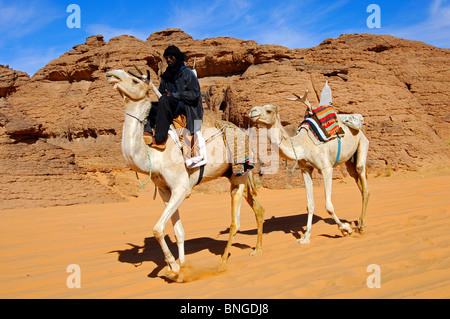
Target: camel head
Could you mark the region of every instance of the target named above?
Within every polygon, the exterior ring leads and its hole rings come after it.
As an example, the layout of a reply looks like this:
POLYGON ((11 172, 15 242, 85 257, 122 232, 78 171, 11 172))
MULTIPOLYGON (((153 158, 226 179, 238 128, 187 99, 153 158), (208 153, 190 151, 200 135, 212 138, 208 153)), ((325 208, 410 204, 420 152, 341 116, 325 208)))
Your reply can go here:
POLYGON ((266 105, 262 106, 257 106, 252 108, 249 114, 249 118, 254 122, 263 125, 261 126, 269 127, 273 126, 279 119, 278 111, 278 107, 273 105, 266 105))
POLYGON ((128 99, 132 100, 137 101, 144 99, 147 95, 151 87, 151 81, 145 76, 138 76, 130 72, 130 74, 122 70, 113 70, 106 73, 106 77, 108 82, 114 84, 114 88, 118 90, 124 100, 128 99))

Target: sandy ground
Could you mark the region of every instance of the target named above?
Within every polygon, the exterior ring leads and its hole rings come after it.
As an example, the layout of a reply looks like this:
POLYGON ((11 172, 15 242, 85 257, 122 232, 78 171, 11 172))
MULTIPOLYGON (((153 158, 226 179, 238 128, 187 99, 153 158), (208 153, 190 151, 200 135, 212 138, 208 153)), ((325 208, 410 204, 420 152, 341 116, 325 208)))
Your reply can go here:
MULTIPOLYGON (((220 273, 213 272, 227 239, 227 230, 230 223, 230 203, 228 194, 193 194, 180 209, 186 235, 186 252, 187 262, 185 283, 171 283, 164 279, 165 264, 161 250, 152 233, 152 228, 164 207, 160 199, 152 200, 153 190, 151 186, 137 198, 125 203, 0 211, 0 298, 280 298, 450 298, 450 170, 437 171, 369 179, 371 194, 367 217, 368 227, 364 233, 344 238, 324 209, 323 188, 315 188, 316 209, 310 245, 299 245, 296 240, 303 234, 306 223, 305 189, 275 190, 260 189, 259 198, 266 210, 263 243, 264 255, 254 257, 248 256, 256 241, 255 221, 252 211, 243 203, 240 233, 235 238, 227 271, 220 273), (66 271, 72 263, 79 266, 81 288, 68 289, 67 278, 75 273, 66 271), (370 264, 379 266, 380 288, 368 288, 367 283, 376 283, 370 264)), ((352 179, 334 183, 333 200, 337 215, 343 220, 355 222, 360 215, 360 195, 352 179)), ((165 232, 171 248, 176 249, 171 223, 165 232)))

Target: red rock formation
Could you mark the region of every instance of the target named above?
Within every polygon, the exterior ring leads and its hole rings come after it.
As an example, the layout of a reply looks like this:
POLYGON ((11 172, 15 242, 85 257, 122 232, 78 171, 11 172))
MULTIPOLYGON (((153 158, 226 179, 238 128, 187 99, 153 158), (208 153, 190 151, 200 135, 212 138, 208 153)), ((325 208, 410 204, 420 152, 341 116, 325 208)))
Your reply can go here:
POLYGON ((0 65, 0 98, 6 97, 15 91, 17 87, 29 81, 29 76, 25 72, 17 71, 10 69, 8 65, 6 66, 0 65))
MULTIPOLYGON (((415 170, 423 166, 447 163, 450 158, 450 128, 449 51, 421 43, 392 37, 366 34, 343 35, 336 39, 327 39, 315 48, 294 50, 274 45, 259 45, 255 42, 223 37, 198 41, 176 28, 153 33, 145 42, 130 36, 119 36, 106 43, 101 35, 93 36, 38 71, 31 79, 24 73, 0 66, 0 146, 2 183, 0 187, 1 208, 53 205, 122 200, 128 196, 136 196, 139 187, 122 159, 120 145, 123 117, 123 105, 117 93, 105 80, 105 71, 117 68, 131 70, 134 65, 150 71, 153 82, 158 85, 158 75, 166 67, 162 54, 167 45, 174 44, 187 54, 187 66, 193 66, 194 58, 204 98, 204 107, 221 119, 230 121, 246 129, 250 123, 247 118, 248 111, 255 105, 274 104, 280 107, 283 124, 293 133, 302 119, 305 109, 301 104, 286 100, 293 93, 302 94, 306 88, 310 91, 310 100, 314 105, 326 80, 333 90, 333 104, 340 113, 361 113, 365 118, 364 131, 371 142, 368 161, 369 173, 382 174, 392 170, 415 170)), ((289 175, 285 169, 285 162, 280 162, 279 174, 261 176, 262 185, 270 187, 302 186, 299 172, 289 175)), ((343 170, 336 170, 336 179, 346 174, 343 170)))

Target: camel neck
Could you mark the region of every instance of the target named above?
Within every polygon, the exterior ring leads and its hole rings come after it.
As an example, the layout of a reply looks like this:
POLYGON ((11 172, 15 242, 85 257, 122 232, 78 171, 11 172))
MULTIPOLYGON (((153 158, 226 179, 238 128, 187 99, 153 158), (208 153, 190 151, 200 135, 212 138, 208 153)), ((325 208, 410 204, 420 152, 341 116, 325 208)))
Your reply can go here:
POLYGON ((303 158, 304 154, 303 150, 297 140, 302 138, 301 133, 291 138, 278 120, 274 126, 269 130, 268 135, 272 142, 277 144, 279 148, 280 152, 280 156, 285 159, 292 160, 299 160, 303 158))
POLYGON ((134 101, 130 100, 126 103, 126 107, 125 114, 137 120, 142 123, 147 117, 148 116, 151 105, 151 101, 146 99, 143 100, 138 101, 134 101))
POLYGON ((126 162, 136 171, 145 172, 149 172, 147 148, 143 139, 144 121, 147 117, 150 109, 150 100, 143 100, 138 102, 132 101, 128 101, 126 105, 122 135, 122 152, 126 162))

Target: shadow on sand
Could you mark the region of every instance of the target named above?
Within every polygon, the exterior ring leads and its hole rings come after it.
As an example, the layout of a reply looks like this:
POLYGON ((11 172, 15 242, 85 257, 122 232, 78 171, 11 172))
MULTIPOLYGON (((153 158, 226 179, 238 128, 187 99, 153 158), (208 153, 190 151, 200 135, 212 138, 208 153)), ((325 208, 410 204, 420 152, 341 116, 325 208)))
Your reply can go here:
MULTIPOLYGON (((118 261, 132 264, 137 267, 141 265, 144 262, 153 262, 156 264, 156 268, 147 277, 154 278, 159 277, 157 274, 167 266, 164 257, 164 255, 158 242, 155 237, 149 237, 144 239, 144 245, 141 246, 129 243, 128 244, 131 248, 123 250, 110 251, 109 253, 118 253, 118 261)), ((226 240, 218 240, 207 237, 185 240, 185 255, 191 255, 206 249, 212 253, 212 254, 221 256, 226 246, 227 242, 226 240)), ((178 257, 178 251, 176 242, 173 242, 167 234, 164 239, 177 260, 178 257)), ((238 243, 233 243, 232 246, 242 249, 251 249, 250 246, 238 243)), ((162 279, 166 279, 163 275, 162 279)))
MULTIPOLYGON (((144 239, 144 245, 139 246, 131 243, 127 244, 132 248, 121 250, 115 250, 108 253, 118 253, 118 261, 132 264, 136 267, 140 266, 144 262, 152 262, 156 264, 156 268, 147 277, 154 278, 160 277, 171 283, 165 276, 158 276, 158 273, 167 266, 163 253, 159 244, 155 237, 148 237, 144 239)), ((301 239, 301 234, 306 229, 307 217, 307 213, 302 214, 278 217, 272 217, 265 220, 262 233, 267 234, 272 232, 281 231, 287 234, 291 234, 297 239, 301 239)), ((227 244, 227 240, 219 240, 207 237, 202 237, 185 241, 185 252, 186 256, 205 250, 215 255, 221 256, 227 244)), ((167 234, 165 240, 169 248, 173 253, 175 258, 178 258, 178 251, 176 242, 173 242, 167 234)), ((314 215, 313 220, 313 224, 322 221, 328 224, 336 224, 332 218, 325 219, 314 215)), ((246 235, 255 235, 256 239, 257 230, 255 229, 240 231, 238 233, 246 235)), ((233 243, 232 246, 242 249, 251 249, 252 247, 246 244, 237 243, 233 243)), ((321 235, 330 238, 342 238, 338 235, 332 236, 325 234, 321 235)), ((219 234, 225 234, 229 233, 229 228, 219 232, 219 234)))

